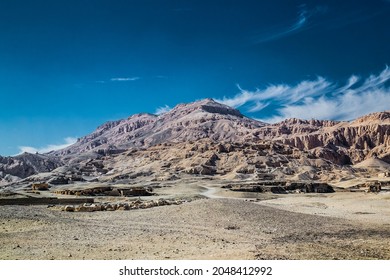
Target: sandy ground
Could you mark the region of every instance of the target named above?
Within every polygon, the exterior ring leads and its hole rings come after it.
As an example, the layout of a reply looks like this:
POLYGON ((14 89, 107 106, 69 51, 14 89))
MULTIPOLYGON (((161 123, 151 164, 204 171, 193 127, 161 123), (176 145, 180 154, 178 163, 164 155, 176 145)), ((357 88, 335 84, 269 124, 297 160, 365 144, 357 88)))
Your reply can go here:
POLYGON ((288 195, 280 195, 275 199, 259 202, 260 204, 298 213, 303 213, 324 216, 341 218, 366 224, 386 225, 390 225, 390 192, 376 193, 367 193, 361 192, 357 193, 347 192, 340 192, 342 193, 322 194, 288 195))
POLYGON ((390 200, 388 194, 345 193, 301 195, 267 195, 235 193, 217 188, 209 187, 205 189, 190 184, 169 188, 158 189, 161 195, 169 196, 175 194, 197 197, 202 193, 209 197, 178 205, 165 206, 139 210, 84 213, 61 212, 42 206, 0 206, 0 259, 390 259, 390 200))

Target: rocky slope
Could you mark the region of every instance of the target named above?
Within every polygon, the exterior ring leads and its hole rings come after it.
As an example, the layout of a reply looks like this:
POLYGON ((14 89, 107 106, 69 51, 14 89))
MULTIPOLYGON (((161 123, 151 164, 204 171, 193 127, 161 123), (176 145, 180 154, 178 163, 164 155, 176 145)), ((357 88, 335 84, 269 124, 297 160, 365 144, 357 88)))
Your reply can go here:
POLYGON ((0 181, 12 181, 42 172, 52 172, 50 176, 59 176, 59 181, 73 180, 82 176, 102 181, 132 180, 145 177, 155 180, 170 180, 179 176, 210 175, 228 179, 257 179, 331 180, 343 177, 355 176, 352 165, 371 158, 390 163, 390 112, 373 113, 350 122, 290 119, 274 124, 267 124, 245 117, 237 110, 218 103, 211 98, 187 104, 180 104, 168 112, 158 116, 150 114, 137 114, 123 120, 107 122, 96 129, 93 133, 81 138, 74 144, 64 149, 44 155, 25 154, 15 157, 0 158, 0 181))
POLYGON ((214 141, 228 141, 230 142, 239 141, 246 135, 250 134, 253 129, 261 127, 266 124, 243 116, 239 111, 222 104, 220 104, 211 99, 207 99, 187 104, 180 104, 167 113, 158 116, 150 114, 137 114, 123 120, 106 123, 98 128, 91 134, 80 139, 74 145, 52 154, 59 156, 78 154, 85 152, 96 152, 102 154, 112 154, 124 151, 129 148, 138 147, 149 147, 158 144, 171 142, 178 143, 208 138, 214 141))
POLYGON ((18 180, 38 173, 45 172, 49 172, 62 165, 61 161, 58 158, 51 156, 39 154, 34 154, 24 153, 14 157, 0 157, 0 182, 10 182, 18 180))
POLYGON ((229 180, 257 179, 266 180, 283 180, 287 177, 300 174, 302 166, 317 167, 314 172, 306 173, 314 179, 318 177, 317 172, 331 168, 330 164, 320 159, 307 154, 289 146, 269 141, 262 141, 258 143, 243 143, 213 142, 206 138, 198 141, 173 144, 160 144, 144 150, 133 150, 114 157, 103 157, 100 162, 109 171, 99 179, 103 181, 116 181, 120 180, 124 183, 134 182, 136 178, 141 181, 146 177, 150 177, 154 181, 166 181, 174 180, 187 175, 210 175, 229 180))
POLYGON ((341 122, 329 121, 309 120, 289 119, 279 123, 267 126, 257 130, 254 134, 258 139, 271 139, 303 150, 310 151, 317 156, 331 161, 337 164, 354 164, 374 156, 377 156, 387 162, 390 162, 390 112, 380 112, 367 115, 350 122, 341 122))

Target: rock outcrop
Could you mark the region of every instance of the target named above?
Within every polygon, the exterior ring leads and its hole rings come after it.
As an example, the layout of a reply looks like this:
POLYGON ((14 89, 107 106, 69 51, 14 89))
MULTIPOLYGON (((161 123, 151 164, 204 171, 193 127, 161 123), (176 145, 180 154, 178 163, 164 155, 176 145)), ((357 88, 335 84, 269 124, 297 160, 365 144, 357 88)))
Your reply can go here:
POLYGON ((103 155, 122 152, 130 148, 144 148, 163 143, 171 142, 176 143, 194 141, 205 138, 208 138, 214 141, 238 141, 243 139, 243 137, 251 133, 253 129, 263 127, 264 123, 245 117, 237 110, 222 104, 220 104, 211 99, 207 99, 187 104, 180 104, 167 113, 158 116, 149 114, 136 114, 124 120, 109 122, 99 127, 91 134, 80 139, 73 145, 60 151, 52 153, 57 156, 67 156, 90 151, 94 151, 103 155))
POLYGON ((49 172, 62 165, 61 161, 57 158, 49 155, 37 154, 24 153, 14 157, 0 157, 0 180, 1 178, 5 179, 10 178, 10 182, 18 178, 25 178, 34 174, 45 172, 49 172))
MULTIPOLYGON (((29 177, 26 182, 45 181, 52 185, 71 184, 76 181, 97 180, 104 182, 120 182, 127 183, 138 178, 153 178, 157 181, 166 178, 176 180, 181 176, 220 176, 230 179, 244 179, 273 180, 291 178, 298 180, 306 180, 331 179, 330 170, 338 170, 342 166, 350 167, 371 158, 376 158, 385 163, 390 163, 390 112, 382 112, 370 114, 349 122, 343 122, 324 120, 310 120, 290 119, 274 124, 267 124, 244 116, 237 110, 209 99, 186 104, 180 104, 168 112, 161 115, 137 114, 123 120, 108 122, 100 126, 92 133, 79 139, 76 143, 64 149, 42 155, 23 154, 15 157, 0 157, 0 182, 7 183, 29 177), (33 174, 51 172, 50 174, 39 176, 33 174)), ((351 170, 347 177, 355 171, 351 170)))
POLYGON ((347 164, 354 164, 374 156, 377 156, 387 162, 390 162, 390 112, 380 112, 367 115, 350 122, 289 119, 282 122, 266 126, 255 131, 254 134, 258 139, 268 139, 292 146, 304 151, 310 151, 316 156, 340 165, 347 164))

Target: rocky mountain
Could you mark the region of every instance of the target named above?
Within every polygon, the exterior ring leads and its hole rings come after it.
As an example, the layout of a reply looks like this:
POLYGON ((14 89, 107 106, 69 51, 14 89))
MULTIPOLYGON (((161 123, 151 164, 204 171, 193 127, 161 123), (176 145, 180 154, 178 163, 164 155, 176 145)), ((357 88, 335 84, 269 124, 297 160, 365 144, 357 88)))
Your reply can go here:
POLYGON ((62 165, 61 160, 53 156, 38 154, 23 153, 23 154, 17 156, 11 157, 0 157, 0 181, 6 182, 10 182, 33 175, 38 173, 45 172, 49 172, 62 165))
POLYGON ((116 156, 115 161, 110 157, 104 157, 101 162, 109 171, 100 179, 104 181, 114 181, 121 180, 125 183, 145 178, 150 177, 155 181, 165 181, 175 180, 184 176, 210 175, 229 180, 244 180, 248 179, 261 180, 283 180, 288 177, 306 174, 309 179, 318 179, 321 174, 320 170, 330 170, 331 164, 321 159, 286 145, 265 140, 254 143, 242 143, 218 142, 202 139, 195 142, 185 142, 174 144, 159 144, 144 150, 133 150, 116 156), (302 172, 302 166, 310 167, 302 172))
POLYGON ((260 139, 271 139, 297 148, 303 151, 310 151, 318 157, 329 160, 334 163, 342 165, 347 164, 354 164, 371 157, 376 156, 390 163, 390 112, 383 112, 373 113, 350 122, 323 121, 317 120, 309 120, 289 119, 282 122, 266 126, 253 132, 255 136, 260 139))
POLYGON ((99 127, 91 134, 79 139, 75 144, 60 151, 51 154, 61 156, 77 154, 85 152, 95 152, 101 154, 112 154, 122 152, 129 148, 151 147, 158 144, 167 142, 178 143, 208 138, 214 141, 226 141, 233 142, 242 140, 244 136, 251 134, 253 129, 260 128, 266 124, 246 117, 237 110, 222 104, 220 104, 211 99, 207 99, 187 104, 180 104, 167 113, 158 116, 150 114, 137 114, 123 120, 118 121, 108 122, 99 127))
MULTIPOLYGON (((385 169, 390 160, 390 112, 374 113, 349 122, 290 119, 274 124, 267 124, 244 116, 237 110, 209 99, 186 104, 180 104, 168 112, 160 115, 144 114, 136 114, 126 119, 108 122, 100 126, 92 133, 79 139, 76 143, 64 149, 43 155, 24 154, 16 157, 0 158, 0 180, 9 182, 44 172, 49 172, 47 177, 37 176, 37 180, 45 179, 54 182, 66 182, 74 180, 98 180, 102 182, 143 182, 146 178, 156 181, 172 180, 185 176, 210 175, 226 179, 281 180, 335 180, 341 177, 356 177, 354 167, 361 168, 356 164, 375 157, 375 162, 383 162, 380 166, 385 169)), ((367 167, 379 165, 365 165, 367 167)))

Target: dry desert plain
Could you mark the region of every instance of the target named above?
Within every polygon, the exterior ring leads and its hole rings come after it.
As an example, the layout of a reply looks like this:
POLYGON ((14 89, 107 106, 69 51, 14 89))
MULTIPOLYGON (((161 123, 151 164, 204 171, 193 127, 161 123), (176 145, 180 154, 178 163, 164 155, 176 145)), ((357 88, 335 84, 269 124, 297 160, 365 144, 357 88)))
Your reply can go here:
MULTIPOLYGON (((155 189, 160 198, 183 200, 181 204, 125 211, 67 212, 43 205, 0 205, 0 259, 144 259, 390 259, 390 192, 371 193, 359 192, 348 192, 297 194, 283 194, 234 192, 221 188, 212 181, 200 180, 177 182, 170 187, 155 189)), ((145 199, 156 199, 156 197, 141 197, 145 199)))
POLYGON ((24 153, 13 157, 0 157, 0 259, 390 259, 390 111, 376 112, 347 121, 287 119, 278 123, 270 124, 246 117, 238 110, 209 98, 185 104, 179 104, 169 111, 159 115, 141 113, 116 121, 109 121, 97 127, 93 132, 78 139, 76 143, 60 150, 39 154, 24 153), (52 198, 61 199, 62 204, 80 204, 73 206, 50 206, 52 198), (15 205, 28 204, 38 200, 38 205, 15 205))

